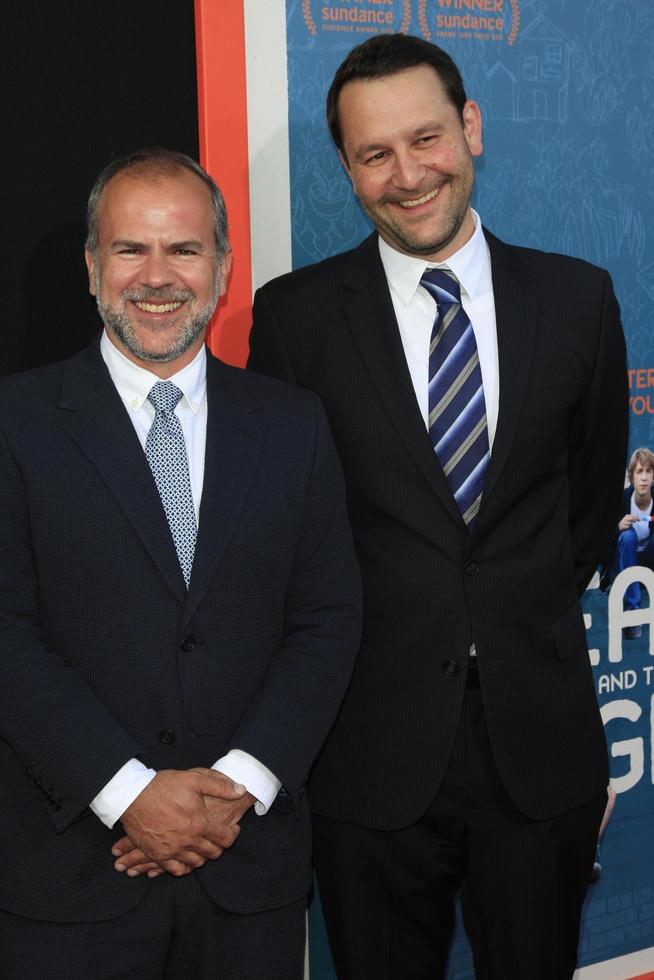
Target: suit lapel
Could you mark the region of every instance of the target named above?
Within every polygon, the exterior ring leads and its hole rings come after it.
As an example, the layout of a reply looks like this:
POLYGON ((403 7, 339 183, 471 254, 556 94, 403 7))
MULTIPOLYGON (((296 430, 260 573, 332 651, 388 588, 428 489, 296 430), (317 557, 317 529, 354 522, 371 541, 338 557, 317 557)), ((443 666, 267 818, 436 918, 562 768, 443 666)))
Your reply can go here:
POLYGON ((117 392, 96 344, 68 362, 63 379, 59 407, 62 412, 63 425, 96 469, 122 509, 130 523, 172 591, 181 602, 185 599, 186 589, 166 518, 150 469, 132 423, 117 392))
MULTIPOLYGON (((381 400, 404 443, 424 476, 452 517, 464 527, 462 518, 432 447, 416 400, 377 243, 377 237, 374 233, 358 248, 343 284, 346 294, 344 312, 352 334, 381 400)), ((539 312, 539 302, 528 289, 528 284, 518 252, 485 231, 490 249, 497 332, 499 371, 499 405, 498 422, 477 526, 482 526, 495 487, 507 461, 524 401, 535 342, 539 312)))
POLYGON ((492 494, 508 458, 525 397, 534 349, 540 311, 539 302, 529 290, 518 252, 485 231, 490 250, 497 333, 499 369, 499 405, 498 422, 479 515, 479 524, 483 526, 484 515, 492 504, 492 494))
POLYGON ((197 541, 191 578, 184 614, 186 619, 190 618, 207 591, 216 573, 244 505, 256 471, 265 433, 265 422, 257 404, 246 393, 245 386, 234 383, 240 371, 222 364, 207 352, 207 391, 208 411, 203 488, 197 541))
POLYGON ((421 472, 455 521, 463 526, 461 515, 434 452, 416 399, 401 340, 390 293, 382 265, 375 233, 364 242, 355 253, 355 262, 349 269, 342 283, 345 293, 344 313, 355 342, 387 413, 421 472))

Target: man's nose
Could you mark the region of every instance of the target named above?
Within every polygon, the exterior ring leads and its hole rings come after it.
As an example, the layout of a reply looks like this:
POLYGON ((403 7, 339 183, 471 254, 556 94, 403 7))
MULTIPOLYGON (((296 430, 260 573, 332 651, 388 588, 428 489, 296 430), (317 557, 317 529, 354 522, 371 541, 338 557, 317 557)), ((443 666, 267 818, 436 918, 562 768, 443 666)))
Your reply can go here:
POLYGON ((425 175, 425 167, 410 150, 404 150, 396 153, 393 180, 396 187, 409 190, 419 187, 423 180, 425 175))
POLYGON ((148 252, 145 262, 142 267, 141 272, 141 277, 144 284, 155 287, 159 287, 171 283, 174 279, 174 274, 171 267, 169 257, 164 249, 155 249, 148 252))

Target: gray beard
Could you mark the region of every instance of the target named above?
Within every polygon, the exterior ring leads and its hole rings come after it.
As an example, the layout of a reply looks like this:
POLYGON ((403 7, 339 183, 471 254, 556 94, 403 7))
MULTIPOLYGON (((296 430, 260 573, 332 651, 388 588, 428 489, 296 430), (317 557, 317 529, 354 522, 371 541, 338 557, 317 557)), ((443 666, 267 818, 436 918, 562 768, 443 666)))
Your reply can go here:
POLYGON ((101 318, 106 327, 111 330, 133 356, 142 361, 166 363, 175 360, 185 353, 204 332, 213 313, 216 303, 210 302, 196 312, 194 316, 188 318, 182 327, 179 334, 167 349, 160 351, 151 351, 144 348, 132 326, 128 314, 103 305, 98 298, 97 307, 101 318))
MULTIPOLYGON (((106 328, 112 331, 130 353, 140 361, 166 363, 175 360, 184 354, 205 331, 217 304, 221 272, 220 268, 216 276, 214 294, 211 300, 199 309, 183 323, 177 336, 166 350, 155 352, 145 349, 142 345, 126 311, 102 303, 99 276, 96 271, 96 303, 99 314, 106 328)), ((196 298, 192 292, 180 290, 164 290, 166 301, 186 300, 196 298)), ((124 298, 126 302, 136 299, 147 301, 161 297, 156 290, 147 290, 148 295, 133 295, 124 298)))

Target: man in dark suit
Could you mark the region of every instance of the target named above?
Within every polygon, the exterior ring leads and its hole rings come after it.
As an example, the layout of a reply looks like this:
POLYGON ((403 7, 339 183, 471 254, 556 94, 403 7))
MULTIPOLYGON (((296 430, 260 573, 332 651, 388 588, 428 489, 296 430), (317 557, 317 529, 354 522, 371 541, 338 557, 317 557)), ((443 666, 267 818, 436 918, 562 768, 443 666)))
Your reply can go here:
POLYGON ((506 245, 485 230, 470 207, 474 157, 483 152, 480 108, 465 95, 459 71, 444 51, 415 37, 376 36, 353 50, 337 72, 328 95, 329 125, 355 192, 378 231, 355 249, 269 283, 256 294, 249 366, 315 390, 324 402, 341 459, 364 588, 364 638, 348 694, 310 781, 317 875, 338 977, 358 980, 434 978, 444 974, 459 890, 478 977, 506 980, 562 980, 574 971, 581 905, 589 879, 608 781, 606 747, 591 674, 580 602, 618 513, 626 440, 626 353, 609 275, 583 261, 506 245))
POLYGON ((359 587, 338 460, 316 396, 220 363, 204 349, 205 328, 226 282, 230 259, 224 203, 215 183, 193 160, 156 147, 113 163, 99 177, 89 199, 88 271, 105 328, 99 343, 68 361, 4 380, 0 389, 0 759, 1 770, 0 974, 4 980, 152 980, 162 978, 290 979, 302 977, 306 894, 310 883, 310 830, 304 786, 308 770, 338 710, 359 641, 359 587))

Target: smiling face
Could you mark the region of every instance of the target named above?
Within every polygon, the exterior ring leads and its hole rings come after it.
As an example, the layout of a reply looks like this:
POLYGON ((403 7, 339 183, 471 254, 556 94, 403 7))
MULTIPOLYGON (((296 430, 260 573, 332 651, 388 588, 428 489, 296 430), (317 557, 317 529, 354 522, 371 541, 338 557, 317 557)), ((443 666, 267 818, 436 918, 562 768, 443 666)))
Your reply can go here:
POLYGON ((637 501, 649 503, 651 496, 651 488, 654 481, 654 471, 651 466, 646 465, 641 462, 637 462, 633 472, 632 478, 637 501))
POLYGON ((98 246, 95 253, 86 252, 90 291, 96 297, 99 311, 111 340, 127 357, 163 377, 169 377, 192 360, 202 345, 206 328, 219 296, 223 294, 231 260, 230 252, 218 262, 214 235, 212 203, 209 190, 195 174, 181 169, 172 175, 140 175, 121 172, 110 180, 102 194, 98 210, 98 246))
POLYGON ((426 64, 387 76, 371 79, 357 79, 345 84, 339 96, 338 114, 343 143, 341 158, 363 207, 386 243, 406 254, 441 261, 458 250, 473 233, 474 223, 469 205, 474 180, 473 157, 482 153, 481 118, 477 103, 467 101, 463 110, 463 118, 448 97, 434 69, 426 64))

